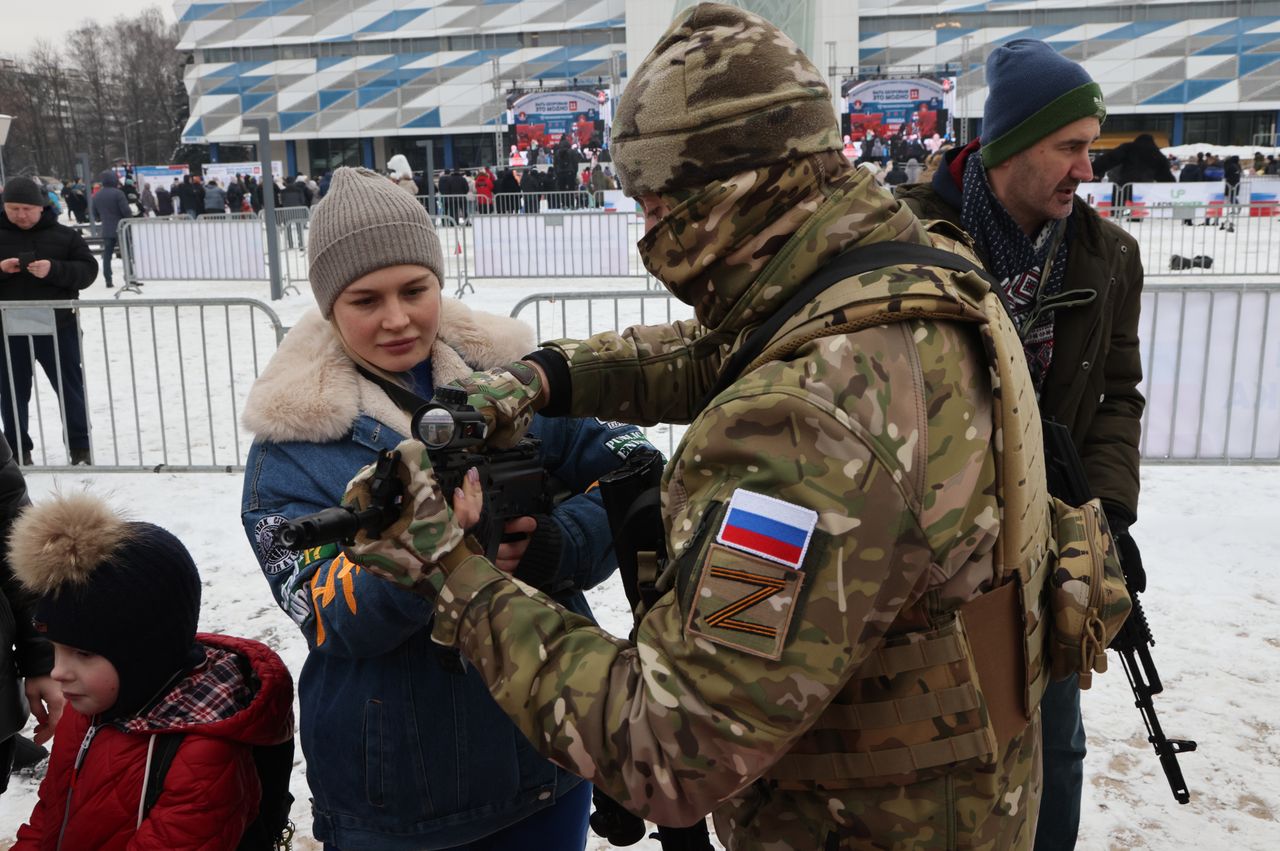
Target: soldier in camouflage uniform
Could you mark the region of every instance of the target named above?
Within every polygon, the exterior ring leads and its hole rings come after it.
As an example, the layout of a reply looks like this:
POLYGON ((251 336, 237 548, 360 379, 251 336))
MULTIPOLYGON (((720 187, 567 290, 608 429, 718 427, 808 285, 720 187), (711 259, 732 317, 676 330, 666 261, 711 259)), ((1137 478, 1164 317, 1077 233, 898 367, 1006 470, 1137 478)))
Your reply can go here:
MULTIPOLYGON (((727 357, 817 271, 851 246, 890 241, 928 246, 930 237, 921 222, 842 156, 838 126, 822 76, 792 42, 765 20, 736 8, 704 3, 678 18, 639 69, 619 104, 613 154, 625 188, 644 205, 650 227, 639 247, 648 269, 696 311, 696 320, 550 343, 521 362, 462 382, 492 423, 491 444, 516 438, 532 413, 691 424, 663 476, 663 509, 670 560, 660 600, 645 613, 630 641, 615 638, 491 567, 462 536, 422 452, 404 444, 412 498, 403 521, 375 542, 361 537, 347 550, 354 562, 437 601, 433 640, 462 650, 520 729, 548 757, 597 784, 632 811, 661 824, 688 825, 713 812, 716 832, 729 849, 1028 848, 1039 801, 1039 729, 1034 699, 1011 734, 995 736, 984 669, 1019 677, 1022 662, 974 649, 958 610, 997 587, 1013 587, 1004 554, 1011 505, 1032 518, 1047 499, 1040 456, 1016 461, 1023 443, 1038 453, 1039 428, 1020 347, 1010 362, 1022 381, 995 392, 991 354, 955 299, 954 274, 925 265, 891 267, 844 280, 811 301, 786 327, 790 345, 703 405, 727 357), (941 307, 904 321, 859 321, 857 331, 837 332, 870 290, 934 298, 941 307), (999 405, 1030 411, 1026 435, 1000 434, 999 405), (1001 473, 1002 457, 1022 478, 1014 488, 1001 473)), ((1028 525, 1025 561, 1040 561, 1048 538, 1042 518, 1028 525)), ((352 483, 350 502, 367 502, 367 475, 352 483)))

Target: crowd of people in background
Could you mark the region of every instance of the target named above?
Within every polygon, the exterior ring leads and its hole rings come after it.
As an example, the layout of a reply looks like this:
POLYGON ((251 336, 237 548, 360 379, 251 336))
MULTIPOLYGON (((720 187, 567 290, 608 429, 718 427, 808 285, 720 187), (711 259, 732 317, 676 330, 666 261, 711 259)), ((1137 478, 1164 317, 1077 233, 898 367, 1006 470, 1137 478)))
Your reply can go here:
MULTIPOLYGON (((435 171, 436 212, 466 223, 475 215, 543 212, 549 210, 588 209, 604 205, 604 191, 620 189, 608 149, 597 142, 582 147, 567 134, 552 146, 533 145, 523 151, 513 147, 508 166, 458 167, 435 171)), ((113 232, 120 218, 186 216, 191 218, 226 213, 260 213, 263 207, 263 183, 252 174, 237 174, 228 180, 188 173, 166 184, 137 179, 131 166, 106 171, 88 185, 78 177, 37 182, 57 216, 81 225, 93 222, 113 232), (115 189, 124 203, 109 192, 110 203, 94 203, 102 188, 115 189)), ((1242 176, 1280 176, 1280 159, 1256 151, 1251 161, 1242 162, 1238 156, 1201 153, 1183 159, 1163 154, 1151 134, 1141 134, 1133 140, 1097 154, 1094 161, 1095 181, 1107 180, 1120 186, 1148 182, 1224 182, 1228 203, 1236 202, 1242 176)), ((880 183, 889 187, 930 181, 943 155, 956 146, 951 134, 922 136, 903 126, 891 134, 866 133, 860 140, 845 136, 844 154, 857 164, 873 172, 880 183)), ((273 199, 276 207, 309 207, 325 196, 332 173, 327 169, 317 179, 302 173, 274 177, 273 199)), ((388 159, 386 174, 403 189, 425 199, 432 191, 422 171, 414 171, 403 153, 388 159)), ((1116 200, 1122 206, 1127 196, 1116 200)))

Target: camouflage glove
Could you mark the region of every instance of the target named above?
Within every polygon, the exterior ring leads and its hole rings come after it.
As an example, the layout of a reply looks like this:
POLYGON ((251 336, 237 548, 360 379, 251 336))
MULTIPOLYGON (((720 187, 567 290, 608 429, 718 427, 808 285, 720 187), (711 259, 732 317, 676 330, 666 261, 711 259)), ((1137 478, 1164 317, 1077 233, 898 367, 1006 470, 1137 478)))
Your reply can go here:
POLYGON ((530 425, 543 385, 538 372, 528 362, 514 362, 505 366, 492 369, 486 372, 478 372, 451 384, 467 393, 467 403, 483 416, 487 425, 486 443, 493 448, 503 449, 512 447, 524 436, 530 425))
MULTIPOLYGON (((424 445, 416 440, 406 440, 396 448, 401 457, 395 470, 404 487, 402 509, 398 518, 376 539, 369 538, 363 530, 356 537, 354 543, 345 548, 346 555, 352 562, 379 577, 393 582, 402 587, 433 598, 444 584, 445 574, 439 565, 456 550, 468 556, 467 548, 458 546, 464 542, 464 532, 454 520, 452 511, 438 484, 424 445)), ((371 486, 375 464, 362 469, 347 486, 343 503, 359 510, 368 509, 372 503, 371 486)))

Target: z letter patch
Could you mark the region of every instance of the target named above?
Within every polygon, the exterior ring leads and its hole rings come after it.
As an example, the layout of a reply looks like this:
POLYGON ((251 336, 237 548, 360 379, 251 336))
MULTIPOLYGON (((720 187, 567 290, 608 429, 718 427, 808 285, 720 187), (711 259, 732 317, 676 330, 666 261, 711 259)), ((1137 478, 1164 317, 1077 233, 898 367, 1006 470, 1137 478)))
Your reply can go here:
POLYGON ((686 628, 687 632, 702 636, 715 643, 774 660, 780 659, 804 574, 800 571, 712 543, 703 564, 686 628))

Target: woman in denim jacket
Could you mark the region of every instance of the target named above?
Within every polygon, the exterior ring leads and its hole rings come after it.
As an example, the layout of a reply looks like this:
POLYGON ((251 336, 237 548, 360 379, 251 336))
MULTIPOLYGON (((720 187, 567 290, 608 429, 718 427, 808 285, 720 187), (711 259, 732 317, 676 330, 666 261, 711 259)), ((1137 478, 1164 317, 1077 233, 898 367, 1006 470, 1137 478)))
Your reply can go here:
MULTIPOLYGON (((515 320, 476 312, 441 294, 441 246, 421 205, 385 178, 368 170, 339 168, 324 199, 313 211, 310 235, 311 281, 319 306, 292 328, 250 393, 243 420, 256 437, 247 461, 241 518, 276 600, 304 632, 311 650, 299 678, 301 738, 313 802, 315 836, 329 849, 582 849, 585 845, 590 786, 541 758, 492 701, 482 681, 456 656, 431 643, 432 607, 427 601, 359 570, 333 544, 297 553, 275 545, 275 529, 287 520, 339 504, 348 480, 383 449, 392 449, 409 434, 410 412, 398 407, 384 388, 389 378, 424 398, 449 381, 517 359, 534 347, 530 328, 515 320)), ((509 521, 507 531, 524 533, 523 539, 502 545, 497 564, 577 613, 591 616, 582 591, 604 580, 616 567, 607 522, 594 482, 645 440, 634 427, 588 420, 536 420, 530 433, 541 440, 544 468, 572 494, 548 515, 509 521)))

